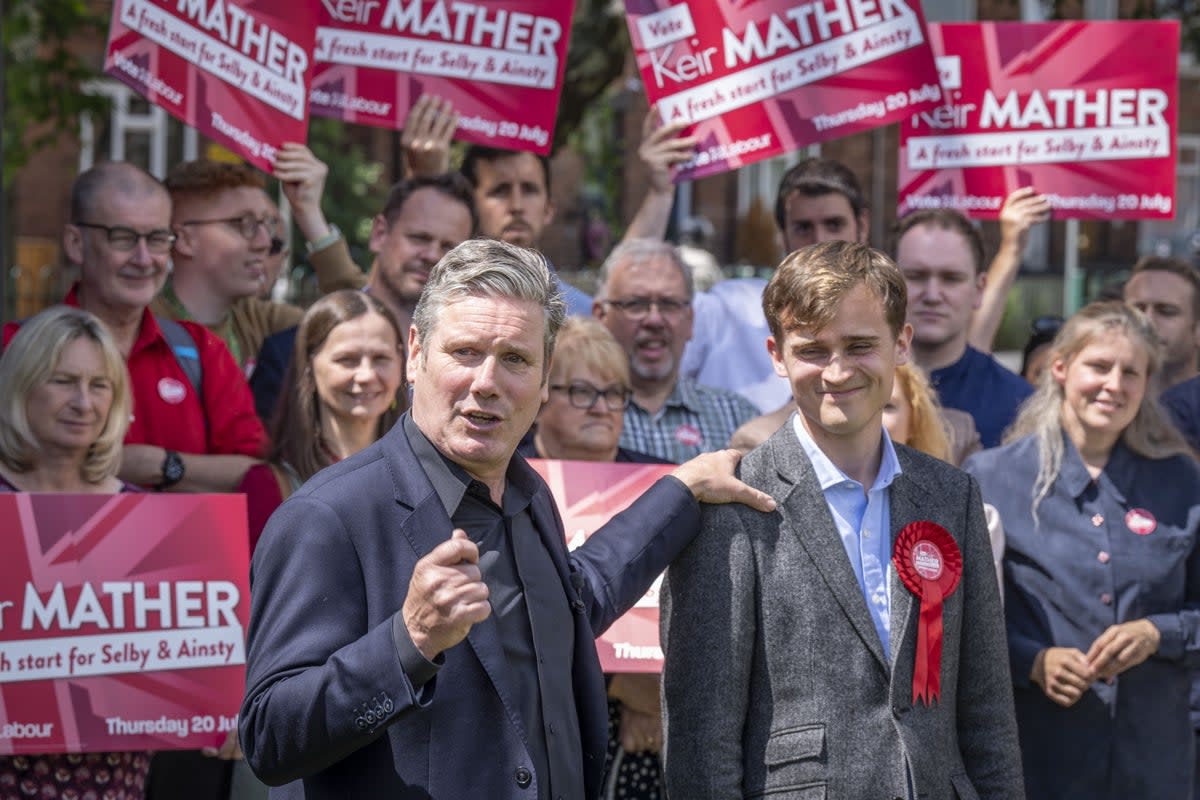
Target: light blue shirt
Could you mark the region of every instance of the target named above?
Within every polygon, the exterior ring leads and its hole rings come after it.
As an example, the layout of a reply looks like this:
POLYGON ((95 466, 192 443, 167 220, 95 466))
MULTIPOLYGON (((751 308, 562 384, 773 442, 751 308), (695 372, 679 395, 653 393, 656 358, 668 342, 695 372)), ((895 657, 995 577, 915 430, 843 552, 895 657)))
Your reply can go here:
POLYGON ((886 430, 882 430, 882 458, 875 481, 869 491, 865 491, 862 484, 850 478, 827 457, 805 429, 799 414, 792 414, 793 429, 812 465, 880 639, 884 654, 890 659, 890 610, 889 571, 891 552, 889 486, 901 471, 892 442, 886 430))

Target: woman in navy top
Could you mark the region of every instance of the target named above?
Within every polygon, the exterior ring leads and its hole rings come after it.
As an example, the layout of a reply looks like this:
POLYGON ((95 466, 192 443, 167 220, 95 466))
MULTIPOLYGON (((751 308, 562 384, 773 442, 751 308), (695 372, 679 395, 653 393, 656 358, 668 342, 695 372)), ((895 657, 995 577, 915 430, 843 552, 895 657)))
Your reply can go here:
POLYGON ((984 499, 998 508, 1008 538, 1004 561, 1007 627, 1027 794, 1032 799, 1191 798, 1194 738, 1188 714, 1189 667, 1200 664, 1200 551, 1196 546, 1200 512, 1200 471, 1178 433, 1165 420, 1148 388, 1160 363, 1159 343, 1144 316, 1121 303, 1090 304, 1068 321, 1053 342, 1050 364, 1036 392, 1022 408, 1004 446, 976 455, 964 467, 980 481, 984 499))

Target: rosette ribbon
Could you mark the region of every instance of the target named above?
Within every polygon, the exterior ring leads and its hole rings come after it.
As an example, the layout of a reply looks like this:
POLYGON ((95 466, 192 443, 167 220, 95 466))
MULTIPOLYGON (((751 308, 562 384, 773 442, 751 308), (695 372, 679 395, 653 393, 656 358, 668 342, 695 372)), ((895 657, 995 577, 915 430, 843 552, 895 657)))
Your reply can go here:
POLYGON ((943 601, 952 594, 958 585, 962 571, 962 554, 948 530, 933 522, 922 520, 905 525, 896 538, 892 560, 899 576, 908 590, 921 601, 913 678, 913 704, 923 700, 927 706, 938 701, 940 696, 940 679, 943 633, 943 601))

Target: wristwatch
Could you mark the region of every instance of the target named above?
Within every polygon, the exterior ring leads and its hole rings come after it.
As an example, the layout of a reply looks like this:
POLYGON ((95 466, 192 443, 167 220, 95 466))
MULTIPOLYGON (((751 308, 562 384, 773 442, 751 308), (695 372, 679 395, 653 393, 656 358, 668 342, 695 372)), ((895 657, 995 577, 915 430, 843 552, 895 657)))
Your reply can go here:
POLYGON ((161 469, 162 480, 154 487, 160 491, 164 490, 178 483, 183 479, 185 472, 185 465, 179 453, 171 450, 166 450, 164 460, 161 469))
POLYGON ((342 234, 339 228, 330 222, 328 233, 314 241, 310 241, 306 242, 306 249, 309 254, 323 250, 342 238, 342 234))

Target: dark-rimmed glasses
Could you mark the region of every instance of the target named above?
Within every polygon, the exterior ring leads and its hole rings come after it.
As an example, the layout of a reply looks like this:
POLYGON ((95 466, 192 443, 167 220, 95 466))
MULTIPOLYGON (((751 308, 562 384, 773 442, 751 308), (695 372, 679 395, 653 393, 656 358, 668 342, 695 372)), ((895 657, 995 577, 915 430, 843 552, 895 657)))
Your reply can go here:
POLYGON ((550 390, 555 391, 566 392, 571 405, 576 408, 589 411, 593 408, 600 397, 604 397, 604 404, 607 410, 611 412, 623 411, 630 403, 633 392, 623 387, 612 386, 603 390, 586 383, 573 383, 569 385, 549 385, 550 390))
POLYGON ((657 308, 659 313, 665 317, 676 317, 690 306, 690 300, 680 300, 668 298, 661 298, 657 299, 640 297, 636 297, 625 300, 606 300, 601 302, 614 307, 630 318, 636 320, 646 317, 650 312, 652 308, 657 308))
POLYGON ((226 224, 237 230, 240 235, 248 241, 252 241, 255 237, 260 226, 267 232, 268 237, 276 237, 281 221, 275 217, 268 217, 258 218, 248 213, 235 217, 184 221, 180 224, 187 225, 226 224))
POLYGON ((76 227, 100 230, 105 232, 108 244, 117 251, 126 252, 132 251, 137 247, 139 240, 145 239, 148 252, 163 253, 169 252, 176 239, 175 235, 166 229, 158 229, 145 233, 141 233, 131 228, 124 226, 109 226, 95 223, 75 222, 76 227))

